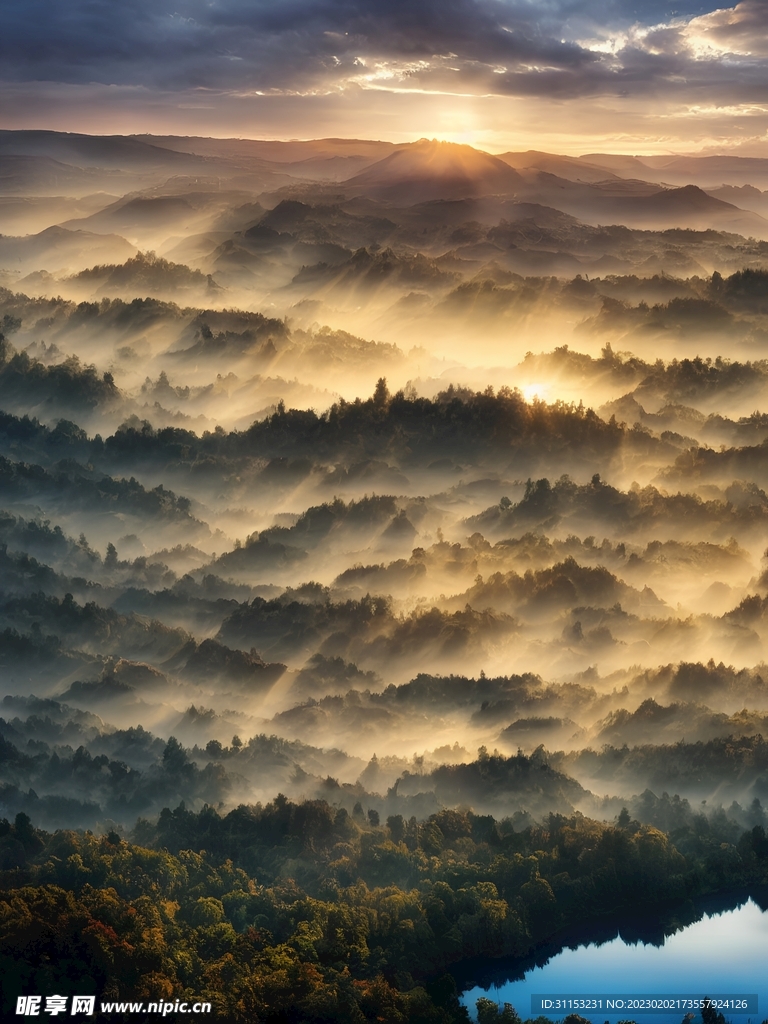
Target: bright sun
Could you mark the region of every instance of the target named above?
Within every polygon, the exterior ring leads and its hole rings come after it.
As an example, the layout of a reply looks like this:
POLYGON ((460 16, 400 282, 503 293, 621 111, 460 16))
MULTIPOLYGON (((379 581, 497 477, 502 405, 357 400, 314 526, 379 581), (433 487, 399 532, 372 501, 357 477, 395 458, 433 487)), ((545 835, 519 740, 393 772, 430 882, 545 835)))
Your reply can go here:
POLYGON ((535 398, 546 399, 550 386, 544 383, 530 383, 521 387, 521 391, 526 401, 529 402, 535 398))

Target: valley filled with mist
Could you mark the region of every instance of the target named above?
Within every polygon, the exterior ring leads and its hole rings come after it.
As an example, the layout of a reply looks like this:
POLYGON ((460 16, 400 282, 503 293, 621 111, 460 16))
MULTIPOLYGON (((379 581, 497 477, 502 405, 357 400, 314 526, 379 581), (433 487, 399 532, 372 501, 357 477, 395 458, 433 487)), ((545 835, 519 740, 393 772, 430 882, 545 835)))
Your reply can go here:
POLYGON ((618 909, 679 900, 768 877, 768 159, 491 153, 427 139, 407 144, 335 139, 306 142, 0 131, 0 818, 0 870, 26 887, 27 913, 47 918, 34 887, 57 884, 64 904, 86 884, 116 890, 109 963, 77 947, 98 990, 119 974, 117 935, 132 943, 132 990, 148 997, 204 990, 225 1020, 464 1021, 451 968, 473 958, 525 954, 570 922, 618 909), (160 928, 194 953, 144 950, 145 928, 160 928), (128 927, 128 902, 160 895, 166 902, 128 927), (124 886, 134 860, 143 880, 124 886))

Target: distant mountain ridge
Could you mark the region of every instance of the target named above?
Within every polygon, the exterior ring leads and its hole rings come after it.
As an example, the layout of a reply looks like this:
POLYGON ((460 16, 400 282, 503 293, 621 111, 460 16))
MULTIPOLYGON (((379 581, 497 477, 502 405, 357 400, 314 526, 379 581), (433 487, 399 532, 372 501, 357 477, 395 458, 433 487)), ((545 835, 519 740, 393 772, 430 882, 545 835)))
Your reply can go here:
POLYGON ((470 146, 423 139, 417 142, 403 146, 344 183, 347 187, 372 198, 410 205, 432 199, 460 199, 489 194, 514 194, 524 183, 517 171, 500 159, 470 146))
MULTIPOLYGON (((97 136, 49 131, 0 131, 0 192, 8 196, 85 196, 100 190, 123 197, 84 219, 61 219, 63 226, 125 233, 133 245, 152 248, 163 243, 172 231, 186 235, 217 230, 208 251, 226 240, 229 210, 257 201, 267 210, 286 200, 331 207, 350 202, 413 210, 430 219, 429 203, 476 203, 496 206, 510 201, 556 210, 592 225, 624 225, 631 228, 717 230, 768 240, 768 205, 750 177, 768 186, 768 160, 730 156, 634 156, 618 154, 591 154, 579 157, 535 151, 494 155, 472 146, 424 138, 408 144, 356 139, 278 140, 192 138, 169 136, 97 136)), ((434 208, 436 218, 451 212, 434 208)))

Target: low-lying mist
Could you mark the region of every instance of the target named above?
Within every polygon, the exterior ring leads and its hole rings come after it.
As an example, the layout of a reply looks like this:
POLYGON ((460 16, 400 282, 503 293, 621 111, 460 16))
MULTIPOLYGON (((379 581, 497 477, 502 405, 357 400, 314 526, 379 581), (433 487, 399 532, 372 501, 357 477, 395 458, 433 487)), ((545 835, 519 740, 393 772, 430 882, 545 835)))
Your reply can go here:
POLYGON ((7 814, 26 813, 45 828, 130 828, 182 802, 192 811, 287 798, 325 801, 363 821, 424 819, 450 809, 497 816, 521 831, 552 812, 614 820, 623 806, 640 822, 662 828, 722 805, 733 830, 765 824, 768 633, 768 410, 768 206, 734 181, 715 188, 696 161, 663 170, 671 185, 620 177, 620 170, 542 154, 506 154, 503 160, 425 140, 409 148, 370 143, 340 155, 332 142, 290 145, 192 140, 131 140, 118 167, 87 164, 92 142, 50 134, 8 176, 0 250, 0 662, 0 794, 7 814), (60 192, 51 192, 47 159, 61 160, 60 192))

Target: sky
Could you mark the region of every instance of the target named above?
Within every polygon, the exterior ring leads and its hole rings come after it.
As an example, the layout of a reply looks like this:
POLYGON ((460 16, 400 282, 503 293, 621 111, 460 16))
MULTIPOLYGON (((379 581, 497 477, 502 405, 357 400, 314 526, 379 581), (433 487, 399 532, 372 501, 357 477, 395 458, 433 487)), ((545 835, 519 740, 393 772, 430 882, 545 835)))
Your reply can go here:
POLYGON ((262 138, 356 137, 408 141, 426 136, 473 144, 492 151, 539 149, 569 153, 737 152, 743 155, 764 155, 768 138, 768 0, 747 0, 728 8, 687 0, 674 6, 652 0, 271 0, 4 0, 0 9, 0 128, 46 128, 102 134, 143 132, 262 138))

